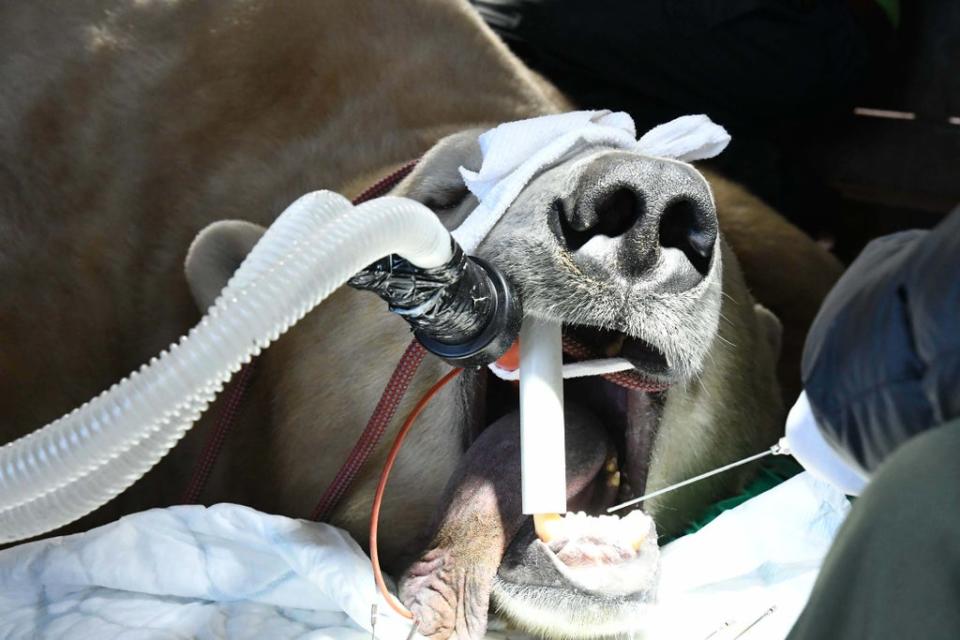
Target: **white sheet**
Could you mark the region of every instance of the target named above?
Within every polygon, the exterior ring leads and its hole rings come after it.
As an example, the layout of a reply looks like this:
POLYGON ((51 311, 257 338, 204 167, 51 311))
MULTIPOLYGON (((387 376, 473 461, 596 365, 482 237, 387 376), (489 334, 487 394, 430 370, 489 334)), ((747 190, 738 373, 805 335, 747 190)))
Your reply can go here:
MULTIPOLYGON (((189 506, 143 512, 86 533, 27 544, 0 552, 0 639, 64 638, 97 640, 295 638, 359 640, 369 638, 370 606, 376 594, 367 556, 346 533, 330 526, 263 514, 245 507, 225 504, 208 508, 189 506)), ((783 638, 805 601, 822 558, 848 508, 845 498, 827 485, 803 474, 721 516, 707 527, 664 548, 660 605, 646 638, 703 638, 730 619, 746 624, 774 603, 779 607, 743 638, 783 638)), ((381 602, 377 633, 381 639, 405 638, 410 626, 381 602)), ((490 638, 524 637, 500 628, 490 638)), ((734 626, 711 638, 723 640, 734 626)))
POLYGON ((732 623, 710 639, 718 640, 734 637, 771 607, 776 607, 744 636, 744 640, 784 638, 796 620, 808 598, 823 559, 840 525, 849 511, 850 503, 837 489, 805 472, 721 515, 702 530, 665 546, 662 551, 662 571, 657 614, 647 638, 685 638, 702 639, 728 622, 732 623))
MULTIPOLYGON (((370 609, 375 593, 369 559, 347 533, 332 526, 267 515, 243 506, 224 504, 211 507, 185 506, 141 512, 83 534, 26 544, 0 553, 0 638, 87 638, 95 640, 254 638, 369 639, 370 609)), ((410 627, 381 600, 377 634, 384 638, 405 638, 410 627)))

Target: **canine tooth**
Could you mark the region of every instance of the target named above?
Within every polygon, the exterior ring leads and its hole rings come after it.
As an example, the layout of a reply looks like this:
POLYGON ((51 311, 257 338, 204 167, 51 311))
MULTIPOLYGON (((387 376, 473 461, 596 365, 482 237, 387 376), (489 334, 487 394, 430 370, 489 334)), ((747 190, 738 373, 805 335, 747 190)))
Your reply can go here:
POLYGON ((619 471, 616 471, 609 476, 607 480, 607 485, 615 488, 620 486, 621 479, 621 475, 619 471))
POLYGON ((586 514, 581 511, 576 514, 572 522, 572 527, 571 532, 577 536, 575 537, 582 537, 589 524, 586 514))
POLYGON ((550 514, 536 514, 533 516, 535 530, 538 537, 541 541, 547 544, 557 539, 561 538, 565 528, 564 524, 564 520, 560 514, 552 513, 550 514))
POLYGON ((645 541, 647 536, 645 532, 640 534, 636 537, 632 539, 630 543, 633 550, 638 552, 645 541))
POLYGON ((628 542, 635 551, 639 551, 646 539, 650 531, 649 516, 638 509, 632 511, 620 520, 620 533, 628 542))
POLYGON ((615 357, 621 353, 626 338, 626 334, 618 334, 612 342, 606 345, 604 351, 607 357, 615 357))
POLYGON ((627 516, 621 520, 621 526, 622 530, 629 533, 638 530, 644 530, 645 528, 644 518, 640 517, 633 517, 627 516))

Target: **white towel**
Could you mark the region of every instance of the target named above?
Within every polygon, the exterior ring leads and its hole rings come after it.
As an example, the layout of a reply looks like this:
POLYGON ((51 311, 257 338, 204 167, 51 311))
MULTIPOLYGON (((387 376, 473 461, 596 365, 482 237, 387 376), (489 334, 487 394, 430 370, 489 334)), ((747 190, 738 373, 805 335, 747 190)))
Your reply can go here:
POLYGON ((635 151, 646 155, 670 158, 686 162, 713 157, 721 152, 731 140, 724 127, 715 124, 705 115, 683 116, 654 128, 637 140, 633 120, 627 113, 605 111, 582 111, 551 115, 502 124, 478 137, 483 159, 478 173, 460 166, 460 172, 468 188, 481 202, 452 235, 467 253, 473 253, 510 205, 534 176, 556 163, 574 149, 590 146, 602 145, 635 151))

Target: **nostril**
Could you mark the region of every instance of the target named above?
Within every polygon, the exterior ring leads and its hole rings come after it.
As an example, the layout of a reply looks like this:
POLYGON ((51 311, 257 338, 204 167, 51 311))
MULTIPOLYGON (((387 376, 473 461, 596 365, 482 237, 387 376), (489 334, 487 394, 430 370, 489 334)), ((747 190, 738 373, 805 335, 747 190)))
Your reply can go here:
POLYGON ((708 272, 716 237, 716 225, 712 218, 700 205, 686 198, 682 198, 673 201, 667 206, 660 220, 659 238, 661 247, 670 247, 680 249, 697 271, 703 276, 708 272))
POLYGON ((619 187, 604 194, 596 199, 586 198, 579 203, 575 211, 569 212, 565 210, 561 201, 555 203, 564 240, 569 250, 576 251, 592 238, 599 235, 615 238, 625 233, 633 227, 643 214, 644 204, 642 197, 628 187, 619 187))
POLYGON ((621 187, 606 195, 596 208, 597 212, 598 222, 594 229, 595 233, 613 238, 621 235, 633 227, 642 214, 643 208, 643 202, 639 194, 628 188, 621 187))

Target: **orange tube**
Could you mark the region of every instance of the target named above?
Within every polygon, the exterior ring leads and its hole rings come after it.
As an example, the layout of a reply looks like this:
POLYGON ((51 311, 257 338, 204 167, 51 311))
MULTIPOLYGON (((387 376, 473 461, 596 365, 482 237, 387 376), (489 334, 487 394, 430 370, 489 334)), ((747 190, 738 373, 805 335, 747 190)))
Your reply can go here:
POLYGON ((377 546, 377 540, 379 513, 388 478, 405 437, 420 414, 439 391, 449 382, 463 371, 462 369, 453 369, 445 375, 424 394, 407 416, 396 437, 390 450, 378 483, 372 507, 369 536, 370 556, 375 579, 378 588, 392 609, 402 616, 412 620, 414 616, 386 587, 380 567, 377 546))

